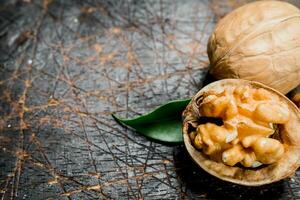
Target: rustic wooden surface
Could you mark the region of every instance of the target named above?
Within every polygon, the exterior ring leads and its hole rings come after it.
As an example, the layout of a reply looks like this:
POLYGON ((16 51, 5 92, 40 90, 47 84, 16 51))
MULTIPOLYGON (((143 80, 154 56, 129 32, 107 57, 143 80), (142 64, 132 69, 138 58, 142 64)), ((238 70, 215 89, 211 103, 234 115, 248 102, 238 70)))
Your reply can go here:
MULTIPOLYGON (((275 184, 254 188, 238 186, 217 180, 200 169, 192 162, 182 145, 169 145, 150 141, 131 130, 121 127, 111 118, 110 113, 115 112, 124 117, 136 116, 170 100, 190 97, 200 89, 208 66, 206 51, 207 40, 217 20, 233 9, 247 2, 230 0, 218 1, 140 0, 101 1, 95 0, 47 0, 43 1, 25 0, 2 0, 0 7, 0 172, 0 199, 7 199, 300 199, 300 170, 295 176, 275 184)), ((295 5, 299 5, 300 1, 292 1, 295 5)))

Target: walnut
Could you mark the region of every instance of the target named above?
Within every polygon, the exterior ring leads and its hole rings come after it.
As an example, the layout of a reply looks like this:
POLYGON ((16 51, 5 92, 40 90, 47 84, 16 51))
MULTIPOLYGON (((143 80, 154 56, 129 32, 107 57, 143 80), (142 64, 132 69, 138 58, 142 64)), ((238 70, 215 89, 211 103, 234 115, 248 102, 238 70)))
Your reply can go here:
POLYGON ((261 82, 285 94, 300 84, 300 36, 300 10, 296 7, 286 2, 274 1, 257 1, 243 6, 230 13, 218 22, 208 42, 208 54, 211 66, 210 72, 216 79, 231 78, 238 78, 261 82))
POLYGON ((277 91, 257 82, 253 82, 239 79, 224 79, 208 85, 202 89, 195 95, 183 114, 183 130, 185 146, 192 157, 198 165, 211 174, 224 180, 239 184, 253 186, 265 184, 280 180, 292 174, 300 165, 300 113, 296 106, 286 97, 277 91))

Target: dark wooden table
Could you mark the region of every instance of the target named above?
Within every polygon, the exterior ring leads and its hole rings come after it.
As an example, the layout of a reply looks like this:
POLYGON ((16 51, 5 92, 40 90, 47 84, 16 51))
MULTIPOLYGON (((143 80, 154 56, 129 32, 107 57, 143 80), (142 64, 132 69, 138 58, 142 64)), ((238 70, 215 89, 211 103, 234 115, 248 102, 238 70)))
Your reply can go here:
MULTIPOLYGON (((109 113, 114 112, 123 117, 133 117, 150 110, 167 101, 191 97, 201 88, 208 65, 206 50, 207 40, 217 20, 246 1, 213 1, 133 0, 98 1, 94 0, 47 0, 43 1, 27 0, 2 0, 0 7, 0 171, 0 199, 195 199, 300 199, 300 171, 294 176, 277 183, 266 186, 254 188, 244 187, 220 181, 201 170, 192 162, 182 145, 167 145, 148 140, 134 131, 118 126, 109 113)), ((299 6, 300 1, 293 1, 294 4, 299 6)))

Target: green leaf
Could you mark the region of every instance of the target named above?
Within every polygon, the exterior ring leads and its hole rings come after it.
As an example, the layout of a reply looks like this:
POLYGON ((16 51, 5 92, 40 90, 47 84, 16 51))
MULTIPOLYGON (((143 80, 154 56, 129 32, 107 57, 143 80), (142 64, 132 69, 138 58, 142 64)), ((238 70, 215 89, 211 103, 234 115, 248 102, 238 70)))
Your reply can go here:
POLYGON ((161 106, 150 112, 135 118, 131 119, 122 119, 113 114, 112 113, 112 117, 118 122, 123 125, 129 126, 129 127, 133 128, 140 133, 149 138, 164 142, 178 143, 183 141, 182 134, 182 126, 181 115, 184 110, 190 101, 190 99, 186 99, 184 100, 179 100, 171 101, 161 106))

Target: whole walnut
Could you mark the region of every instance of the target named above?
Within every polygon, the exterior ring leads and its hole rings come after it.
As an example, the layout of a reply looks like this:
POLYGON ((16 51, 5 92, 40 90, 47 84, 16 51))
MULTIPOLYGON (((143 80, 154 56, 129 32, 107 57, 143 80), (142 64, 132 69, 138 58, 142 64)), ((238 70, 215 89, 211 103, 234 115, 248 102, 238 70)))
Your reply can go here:
POLYGON ((296 7, 286 2, 274 1, 259 1, 244 5, 230 13, 218 22, 208 42, 208 54, 211 65, 210 72, 216 79, 231 78, 239 78, 261 82, 285 94, 300 84, 300 10, 296 7))

